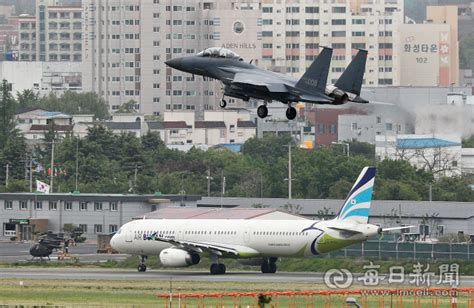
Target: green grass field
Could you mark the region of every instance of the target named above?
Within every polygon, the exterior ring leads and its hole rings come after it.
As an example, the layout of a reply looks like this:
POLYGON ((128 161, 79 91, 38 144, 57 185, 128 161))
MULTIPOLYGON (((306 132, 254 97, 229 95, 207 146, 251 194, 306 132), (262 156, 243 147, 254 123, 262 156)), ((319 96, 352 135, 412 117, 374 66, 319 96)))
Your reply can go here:
MULTIPOLYGON (((53 306, 141 306, 164 307, 169 302, 169 298, 156 298, 156 293, 169 293, 169 281, 121 281, 99 280, 90 281, 80 280, 25 280, 11 279, 2 279, 0 283, 0 305, 53 306)), ((204 282, 173 281, 173 289, 174 293, 207 292, 246 292, 261 291, 312 290, 325 289, 325 286, 302 283, 292 283, 291 285, 267 283, 204 282)), ((303 296, 289 297, 283 296, 273 297, 267 307, 287 307, 291 304, 295 304, 295 307, 322 307, 330 301, 332 307, 342 307, 347 295, 332 295, 331 297, 321 296, 307 297, 303 296)), ((227 297, 222 298, 192 299, 181 299, 181 304, 190 307, 196 307, 204 302, 205 307, 216 307, 222 305, 229 307, 244 307, 256 305, 258 299, 249 297, 238 299, 227 297)), ((403 306, 394 305, 402 298, 397 296, 389 297, 371 296, 363 297, 356 295, 357 300, 366 307, 378 307, 383 299, 385 307, 390 307, 390 302, 395 307, 414 307, 414 296, 403 296, 403 306)), ((450 297, 441 297, 421 296, 419 307, 449 307, 450 297), (436 299, 439 306, 431 306, 436 299)), ((468 305, 469 300, 474 305, 474 293, 470 299, 466 293, 458 299, 458 307, 473 307, 468 305)), ((179 298, 173 298, 173 307, 178 307, 179 298)))

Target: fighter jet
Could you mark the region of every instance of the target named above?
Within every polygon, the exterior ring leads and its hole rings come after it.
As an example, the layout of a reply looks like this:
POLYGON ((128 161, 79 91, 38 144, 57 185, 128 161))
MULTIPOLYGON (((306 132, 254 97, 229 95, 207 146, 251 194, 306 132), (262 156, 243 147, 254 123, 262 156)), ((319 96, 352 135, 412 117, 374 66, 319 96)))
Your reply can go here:
MULTIPOLYGON (((342 104, 351 100, 355 102, 360 93, 360 86, 363 81, 349 80, 356 72, 360 74, 360 65, 356 65, 337 83, 327 90, 326 85, 332 54, 332 49, 324 47, 320 54, 314 61, 302 77, 298 80, 292 77, 259 68, 251 63, 247 63, 234 52, 224 48, 214 47, 205 50, 193 56, 177 58, 167 61, 166 65, 181 71, 218 80, 222 82, 224 90, 223 97, 220 103, 220 107, 225 108, 227 104, 225 97, 233 97, 247 101, 251 98, 263 100, 264 104, 258 107, 257 113, 260 118, 264 118, 268 116, 267 104, 274 100, 288 105, 286 115, 289 120, 293 120, 297 114, 296 109, 291 105, 296 102, 304 102, 320 104, 342 104)), ((366 66, 364 62, 362 72, 362 76, 366 66)))

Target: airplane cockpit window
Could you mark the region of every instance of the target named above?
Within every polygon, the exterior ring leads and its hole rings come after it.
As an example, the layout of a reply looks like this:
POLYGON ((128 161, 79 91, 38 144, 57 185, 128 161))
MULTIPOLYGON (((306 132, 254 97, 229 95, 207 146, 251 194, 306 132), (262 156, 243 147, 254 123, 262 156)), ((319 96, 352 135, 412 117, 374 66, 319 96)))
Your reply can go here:
POLYGON ((122 232, 122 228, 120 228, 117 232, 117 234, 120 234, 122 232))
POLYGON ((216 47, 211 47, 213 48, 208 48, 198 53, 197 56, 202 57, 206 57, 225 58, 236 58, 240 59, 240 56, 234 52, 230 50, 224 48, 216 47))

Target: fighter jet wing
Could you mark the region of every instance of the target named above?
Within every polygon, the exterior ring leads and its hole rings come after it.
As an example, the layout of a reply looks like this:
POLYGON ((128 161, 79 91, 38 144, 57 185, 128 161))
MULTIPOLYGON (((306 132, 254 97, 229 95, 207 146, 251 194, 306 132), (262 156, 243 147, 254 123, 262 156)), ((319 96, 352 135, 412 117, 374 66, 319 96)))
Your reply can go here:
POLYGON ((319 95, 309 94, 305 94, 300 96, 300 100, 301 102, 314 103, 321 104, 328 103, 328 104, 333 102, 334 100, 330 98, 325 95, 317 96, 319 95))
POLYGON ((244 87, 265 88, 270 92, 281 93, 288 92, 288 89, 284 83, 279 82, 275 82, 275 78, 270 78, 272 77, 259 74, 253 74, 245 72, 236 73, 232 82, 232 85, 242 86, 244 87))
POLYGON ((181 240, 177 240, 173 238, 169 237, 160 236, 156 234, 153 234, 146 239, 159 241, 168 243, 178 248, 199 253, 208 252, 220 256, 224 254, 228 254, 236 256, 251 255, 258 255, 259 252, 251 248, 243 246, 237 245, 232 245, 209 242, 202 242, 181 240))

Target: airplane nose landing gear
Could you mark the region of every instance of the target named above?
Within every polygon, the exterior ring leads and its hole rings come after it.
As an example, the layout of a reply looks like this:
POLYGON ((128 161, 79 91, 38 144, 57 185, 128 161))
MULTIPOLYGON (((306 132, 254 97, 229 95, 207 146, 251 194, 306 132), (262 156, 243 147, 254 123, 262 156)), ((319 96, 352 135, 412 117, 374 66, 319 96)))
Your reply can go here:
POLYGON ((147 258, 147 256, 141 256, 141 260, 139 265, 138 266, 138 272, 145 272, 147 268, 145 262, 147 258))

